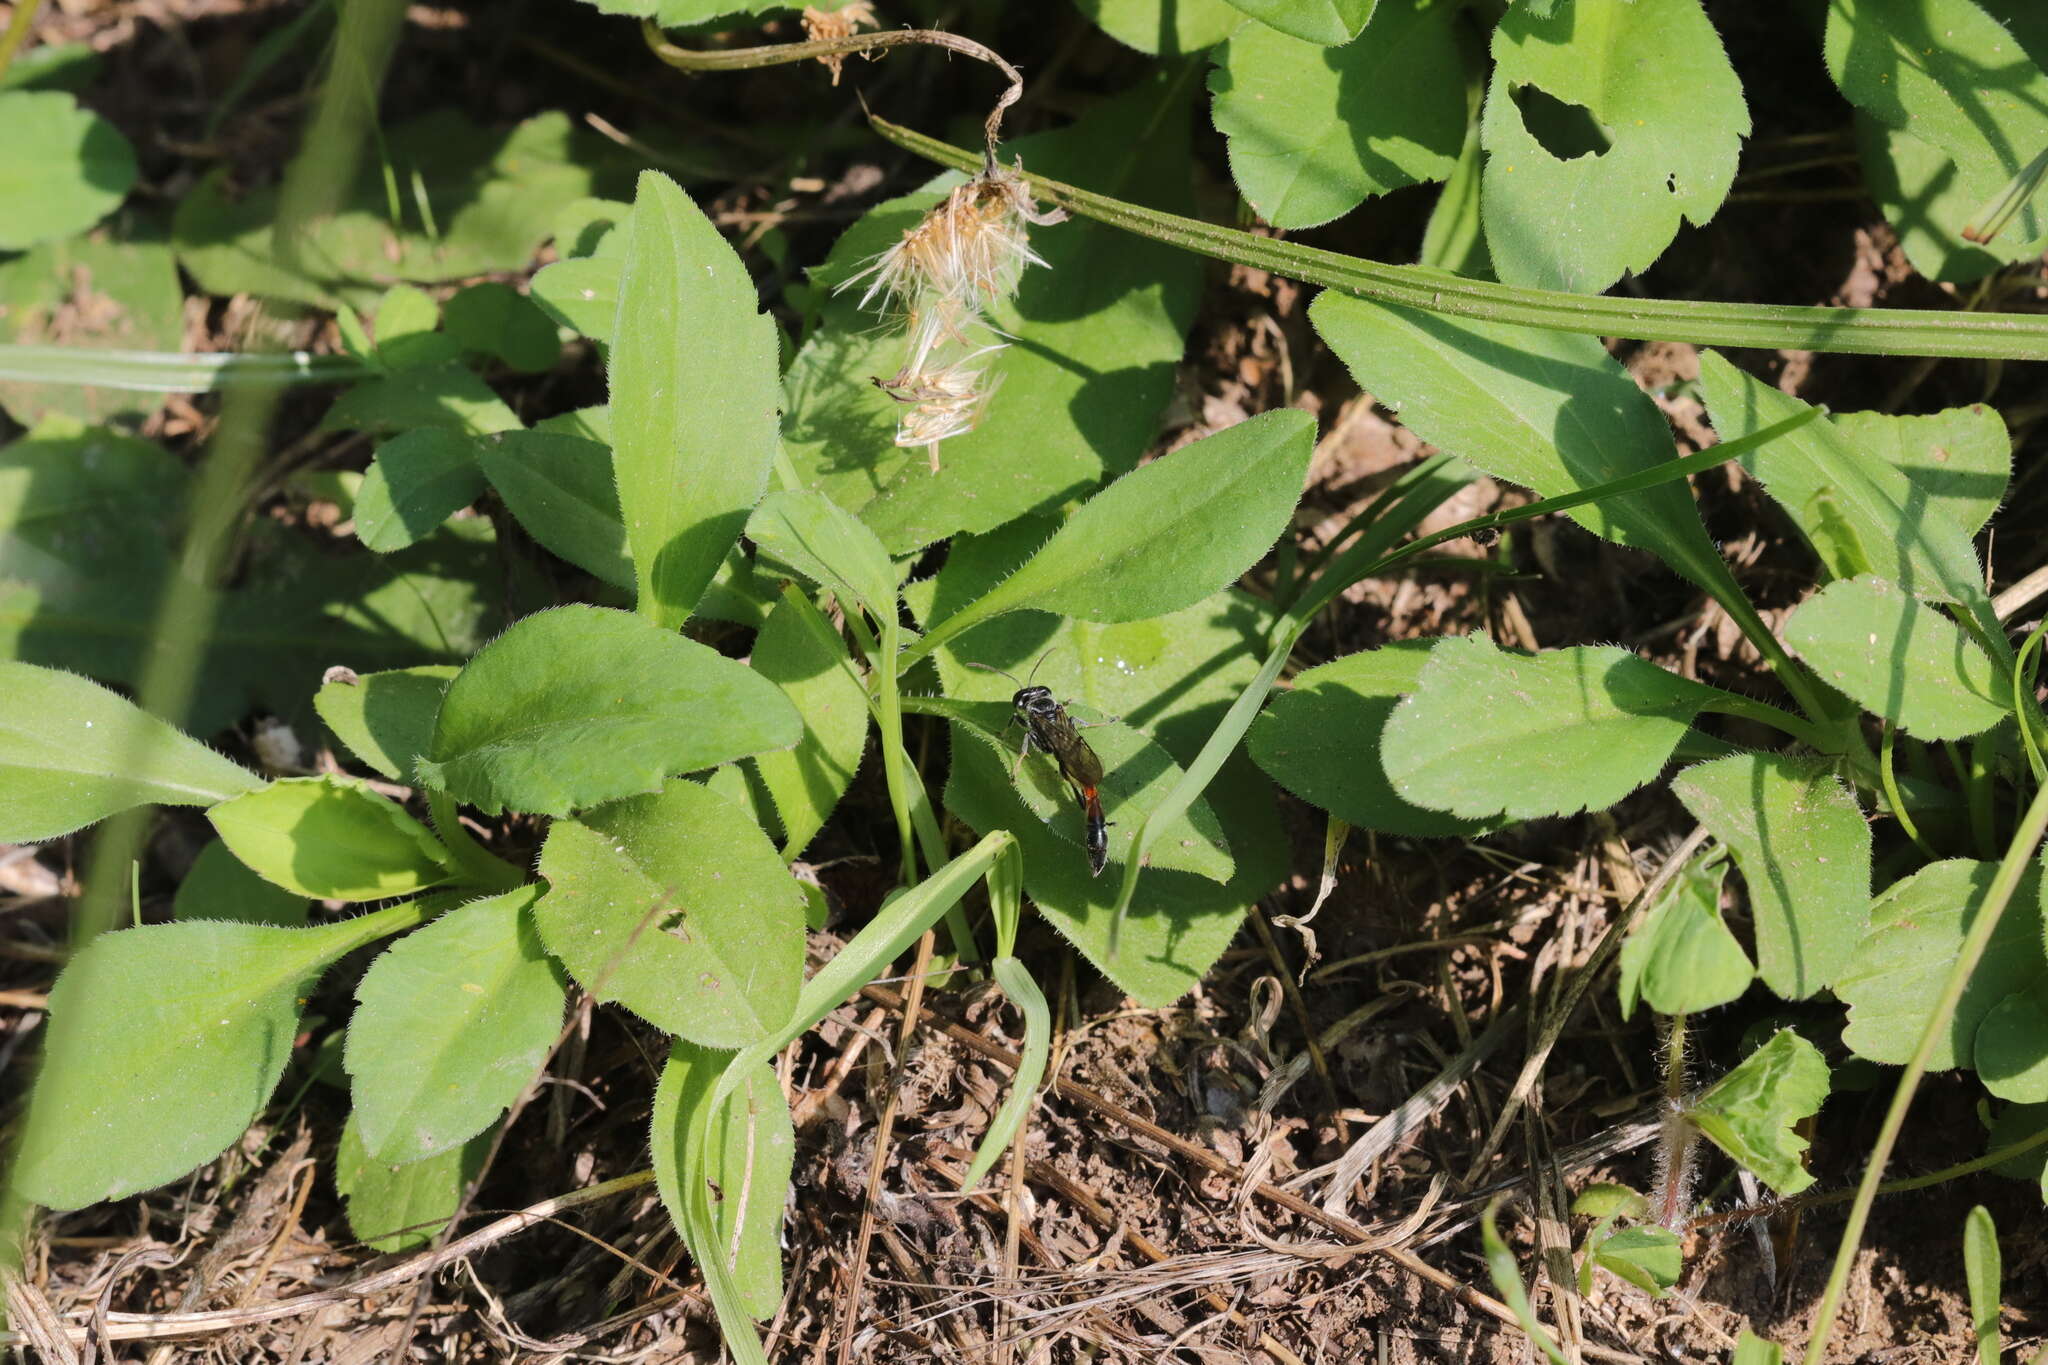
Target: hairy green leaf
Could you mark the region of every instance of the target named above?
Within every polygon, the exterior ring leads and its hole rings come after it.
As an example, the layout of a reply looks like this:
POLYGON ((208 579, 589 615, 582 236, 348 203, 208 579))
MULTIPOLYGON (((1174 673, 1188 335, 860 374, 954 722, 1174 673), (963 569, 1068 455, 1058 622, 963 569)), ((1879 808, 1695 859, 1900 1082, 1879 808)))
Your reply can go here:
POLYGON ((791 1114, 772 1066, 757 1062, 739 1079, 737 1091, 714 1109, 711 1098, 730 1055, 678 1040, 673 1043, 655 1092, 650 1141, 658 1190, 670 1216, 698 1261, 718 1258, 733 1279, 748 1311, 758 1320, 773 1316, 782 1299, 781 1232, 795 1149, 791 1114), (709 1200, 715 1237, 697 1237, 685 1186, 709 1200))
POLYGON ((1244 12, 1225 0, 1075 0, 1076 7, 1117 40, 1142 52, 1167 58, 1181 57, 1204 50, 1225 39, 1245 22, 1244 12))
POLYGON ((862 686, 849 672, 844 644, 837 636, 822 637, 807 627, 798 608, 785 601, 775 606, 754 642, 750 662, 755 671, 781 688, 803 720, 804 732, 794 749, 761 754, 746 761, 772 805, 786 860, 801 856, 851 784, 865 749, 870 719, 862 686))
POLYGON ((609 446, 573 435, 537 430, 500 433, 478 443, 477 457, 485 476, 526 531, 546 549, 607 583, 631 589, 634 580, 609 446))
POLYGON ((173 915, 177 921, 226 921, 291 928, 305 927, 311 910, 307 898, 274 885, 239 861, 224 841, 216 839, 204 845, 179 884, 174 896, 173 915))
POLYGON ((763 314, 748 270, 717 230, 672 179, 649 170, 641 174, 620 277, 620 301, 609 368, 614 465, 642 615, 672 629, 688 618, 765 488, 777 449, 780 397, 775 323, 763 314))
POLYGON ((1704 224, 1716 211, 1733 181, 1741 142, 1752 126, 1739 83, 1698 0, 1667 0, 1648 6, 1621 0, 1576 0, 1540 17, 1528 4, 1511 6, 1495 29, 1492 46, 1495 64, 1480 134, 1487 157, 1482 183, 1482 203, 1490 255, 1503 282, 1594 293, 1653 263, 1685 220, 1704 224))
POLYGON ((391 801, 354 782, 327 776, 283 779, 210 808, 208 818, 235 856, 272 883, 309 898, 364 902, 411 894, 447 881, 451 874, 448 855, 431 832, 391 801))
POLYGON ((1346 35, 1305 40, 1262 24, 1245 26, 1229 40, 1209 78, 1216 127, 1226 135, 1232 175, 1247 203, 1269 224, 1292 228, 1323 224, 1392 189, 1448 176, 1456 163, 1467 121, 1463 58, 1456 37, 1456 8, 1388 0, 1354 41, 1346 35))
POLYGON ((1738 940, 1721 919, 1720 904, 1726 862, 1699 860, 1687 866, 1624 944, 1619 959, 1618 987, 1623 1019, 1629 1018, 1638 997, 1662 1015, 1692 1014, 1734 1001, 1744 993, 1757 973, 1738 940))
POLYGON ((658 1027, 709 1047, 737 1047, 760 1038, 786 1020, 802 981, 803 902, 792 878, 773 846, 741 807, 686 779, 674 779, 658 793, 615 802, 552 825, 538 867, 550 887, 536 909, 536 920, 547 945, 594 998, 621 1003, 658 1027))
POLYGON ((256 776, 108 690, 77 675, 29 664, 0 660, 0 779, 0 842, 32 842, 67 834, 120 811, 142 804, 211 805, 263 786, 256 776))
POLYGON ((447 687, 429 754, 415 763, 418 777, 493 815, 507 808, 557 815, 659 787, 667 775, 700 770, 750 754, 791 747, 801 736, 800 718, 778 688, 745 666, 631 613, 574 604, 528 616, 478 653, 447 687))
POLYGON ((765 497, 747 522, 747 535, 763 552, 837 595, 845 608, 863 608, 878 621, 894 619, 897 575, 882 544, 864 524, 828 497, 808 490, 778 490, 765 497))
POLYGON ((1999 693, 2010 695, 1985 651, 1946 616, 1877 576, 1865 575, 1832 583, 1797 609, 1784 626, 1786 641, 1822 678, 1867 709, 1923 739, 1955 739, 1989 730, 2009 713, 1999 693))
POLYGON ((1830 413, 1827 418, 1854 450, 1865 456, 1874 456, 1899 469, 1928 502, 1953 514, 1969 536, 1981 531, 2004 500, 2012 472, 2012 442, 2001 414, 1988 404, 1979 403, 1924 416, 1901 416, 1872 412, 1830 413))
POLYGON ((455 513, 475 501, 484 491, 485 479, 477 463, 475 443, 461 433, 428 427, 407 431, 379 447, 357 493, 354 520, 358 539, 370 550, 387 554, 424 538, 455 513))
POLYGON ((1976 1204, 1965 1217, 1962 1244, 1967 1287, 1979 1365, 1998 1365, 2000 1357, 2002 1264, 1995 1222, 1987 1208, 1976 1204))
MULTIPOLYGON (((1235 7, 1274 29, 1303 41, 1325 45, 1343 44, 1355 39, 1376 15, 1375 0, 1230 0, 1235 7)), ((1387 8, 1401 8, 1400 0, 1394 0, 1387 8)))
POLYGON ((1824 759, 1743 753, 1692 766, 1675 778, 1672 788, 1691 813, 1731 852, 1748 888, 1759 972, 1765 983, 1781 997, 1800 1000, 1841 979, 1866 929, 1872 870, 1872 836, 1861 812, 1824 759))
MULTIPOLYGON (((1854 1053, 1878 1062, 1902 1064, 1911 1056, 1942 991, 1952 963, 1996 871, 1995 863, 1953 859, 1929 864, 1889 887, 1870 905, 1871 930, 1834 984, 1836 993, 1850 1008, 1842 1039, 1854 1053)), ((1942 1037, 1928 1059, 1928 1070, 1939 1071, 1971 1064, 1980 1024, 1998 1003, 2048 973, 2039 920, 2040 869, 2036 865, 2008 903, 1942 1037)))
POLYGON ((2025 1103, 2048 1102, 2048 977, 2043 977, 1999 1001, 1985 1015, 1974 1039, 1973 1060, 1987 1090, 2000 1098, 2025 1103))
POLYGON ((373 1158, 362 1143, 359 1113, 346 1120, 335 1156, 334 1183, 343 1198, 351 1231, 371 1249, 386 1254, 430 1246, 459 1207, 463 1190, 481 1174, 493 1138, 489 1132, 433 1157, 405 1164, 393 1164, 373 1158))
POLYGON ((1396 793, 1407 802, 1473 819, 1504 815, 1516 819, 1605 808, 1658 776, 1699 712, 1715 700, 1715 690, 1693 683, 1615 647, 1581 647, 1528 656, 1502 652, 1481 634, 1436 643, 1411 695, 1395 706, 1384 730, 1384 764, 1396 793))
POLYGON ((480 436, 522 427, 516 415, 483 380, 469 370, 452 362, 397 370, 360 384, 340 396, 321 420, 326 430, 362 430, 378 433, 405 433, 417 428, 438 428, 449 432, 480 436))
POLYGON ((458 671, 454 665, 430 665, 327 680, 313 700, 322 720, 356 757, 392 781, 410 782, 415 759, 430 749, 436 716, 448 684, 458 671))
POLYGON ((1251 756, 1268 775, 1297 796, 1362 829, 1407 836, 1470 836, 1486 831, 1488 822, 1467 820, 1411 804, 1397 793, 1384 767, 1383 731, 1401 695, 1414 692, 1434 641, 1403 641, 1343 657, 1300 674, 1290 690, 1278 695, 1253 724, 1246 739, 1251 756))
POLYGON ((1781 1195, 1793 1195, 1814 1182, 1802 1159, 1809 1143, 1794 1130, 1797 1124, 1818 1112, 1830 1089, 1830 1070, 1816 1047, 1791 1029, 1783 1029, 1687 1106, 1687 1116, 1713 1142, 1781 1195))
POLYGON ((443 322, 444 330, 466 350, 480 352, 503 361, 512 370, 531 373, 547 370, 556 362, 561 349, 554 322, 528 298, 502 282, 488 281, 464 287, 447 301, 443 322))
POLYGON ((542 888, 532 885, 454 908, 381 954, 358 983, 345 1054, 355 1108, 353 1121, 365 1151, 377 1160, 403 1166, 455 1148, 487 1129, 534 1081, 559 1033, 566 995, 565 980, 534 934, 529 911, 542 888))
POLYGON ((15 1190, 34 1201, 64 1211, 146 1190, 181 1176, 233 1143, 268 1100, 291 1054, 301 1003, 324 968, 356 947, 419 921, 422 910, 410 903, 344 922, 302 930, 209 921, 156 925, 99 935, 75 956, 52 988, 43 1062, 25 1119, 12 1173, 15 1190))
POLYGON ((1625 1229, 1603 1239, 1590 1253, 1598 1264, 1650 1294, 1660 1296, 1676 1284, 1681 1275, 1683 1259, 1678 1235, 1667 1228, 1646 1226, 1625 1229))

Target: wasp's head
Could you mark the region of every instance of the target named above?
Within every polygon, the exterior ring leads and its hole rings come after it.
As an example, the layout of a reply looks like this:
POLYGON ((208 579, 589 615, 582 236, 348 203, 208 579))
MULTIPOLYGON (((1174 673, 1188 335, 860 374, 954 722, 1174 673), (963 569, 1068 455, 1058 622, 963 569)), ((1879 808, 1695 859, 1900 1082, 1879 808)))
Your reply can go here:
POLYGON ((1050 688, 1040 685, 1022 687, 1013 694, 1013 707, 1019 714, 1027 716, 1048 717, 1057 712, 1059 708, 1050 688))

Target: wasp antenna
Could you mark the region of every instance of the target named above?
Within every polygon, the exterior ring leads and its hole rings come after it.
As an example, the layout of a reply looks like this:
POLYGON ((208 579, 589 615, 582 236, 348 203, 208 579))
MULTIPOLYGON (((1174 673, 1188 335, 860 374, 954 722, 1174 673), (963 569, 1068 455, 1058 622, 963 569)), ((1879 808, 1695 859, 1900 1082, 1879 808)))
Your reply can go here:
POLYGON ((1025 685, 1029 685, 1035 678, 1036 673, 1051 653, 1055 652, 1059 646, 1055 645, 1047 649, 1034 664, 1025 685))
POLYGON ((1014 675, 999 667, 973 661, 964 661, 967 667, 980 670, 998 673, 1007 678, 1014 684, 1019 683, 1014 675))

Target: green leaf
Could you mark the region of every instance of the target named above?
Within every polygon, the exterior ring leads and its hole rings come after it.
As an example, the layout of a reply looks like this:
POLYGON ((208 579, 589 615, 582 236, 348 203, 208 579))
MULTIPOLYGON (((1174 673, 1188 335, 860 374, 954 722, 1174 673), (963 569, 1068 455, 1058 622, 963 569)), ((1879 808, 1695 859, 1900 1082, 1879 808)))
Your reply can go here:
MULTIPOLYGON (((1066 223, 1032 230, 1030 245, 1046 264, 1026 269, 1014 298, 994 304, 988 319, 1013 341, 992 364, 1001 378, 975 431, 944 442, 937 474, 924 451, 893 446, 900 405, 869 381, 895 374, 904 362, 905 338, 859 305, 860 289, 824 295, 820 322, 789 367, 785 440, 803 482, 860 516, 892 554, 905 554, 957 532, 986 532, 1026 513, 1082 494, 1106 476, 1124 473, 1153 445, 1200 294, 1202 268, 1182 250, 1136 242, 1093 224, 1066 223)), ((1179 79, 1160 71, 1067 128, 1006 143, 1028 166, 1088 175, 1147 203, 1190 206, 1187 94, 1192 68, 1179 79)), ((877 206, 845 233, 810 279, 824 292, 849 280, 960 182, 945 175, 915 193, 877 206)))
POLYGON ((104 62, 88 42, 66 42, 62 43, 45 43, 15 52, 14 58, 4 73, 0 73, 0 90, 82 90, 99 74, 104 62))
POLYGON ((388 553, 416 543, 482 494, 485 484, 472 441, 458 432, 430 427, 407 431, 379 447, 357 493, 355 523, 358 539, 373 552, 388 553))
POLYGON ((1395 706, 1385 726, 1383 761, 1396 793, 1408 802, 1472 819, 1504 815, 1517 819, 1606 808, 1659 775, 1700 710, 1712 704, 1716 693, 1615 647, 1578 647, 1529 656, 1502 652, 1481 634, 1437 642, 1411 695, 1395 706))
MULTIPOLYGON (((1912 1054, 1941 993, 1950 967, 1993 877, 1996 863, 1956 859, 1932 863, 1890 886, 1870 907, 1871 930, 1835 983, 1835 992, 1850 1008, 1842 1040, 1855 1054, 1880 1062, 1903 1064, 1912 1054)), ((2008 903, 1943 1035, 1928 1059, 1927 1070, 1938 1071, 1970 1064, 1980 1023, 2002 999, 2028 988, 2048 970, 2043 950, 2038 907, 2040 872, 2037 864, 2008 903)))
POLYGON ((1809 1187, 1815 1179, 1801 1161, 1809 1143, 1794 1130, 1797 1124, 1818 1112, 1829 1091, 1830 1072, 1818 1049, 1791 1029, 1783 1029, 1688 1105, 1687 1116, 1715 1144, 1778 1193, 1789 1196, 1809 1187))
POLYGON ((1682 1250, 1676 1233, 1664 1227, 1635 1227, 1620 1231, 1601 1241, 1592 1253, 1597 1264, 1658 1298, 1678 1282, 1683 1268, 1682 1250))
POLYGON ((391 801, 350 780, 323 776, 283 779, 210 808, 208 818, 235 856, 272 883, 313 899, 368 901, 412 894, 444 882, 451 876, 447 853, 431 832, 391 801))
MULTIPOLYGON (((1346 35, 1307 39, 1261 25, 1246 25, 1229 40, 1209 78, 1216 126, 1227 138, 1232 175, 1247 203, 1267 222, 1286 229, 1314 226, 1344 215, 1372 196, 1418 182, 1444 179, 1456 164, 1467 121, 1463 58, 1456 38, 1456 8, 1388 0, 1354 41, 1346 35)), ((1255 0, 1235 0, 1249 11, 1255 0)))
POLYGON ((1167 58, 1186 56, 1220 43, 1244 23, 1244 13, 1225 0, 1075 0, 1076 8, 1121 43, 1146 53, 1167 58))
POLYGON ((1397 835, 1467 837, 1487 831, 1489 822, 1465 820, 1409 803, 1396 791, 1384 768, 1383 730, 1400 697, 1415 690, 1434 641, 1402 641, 1335 660, 1298 675, 1291 690, 1278 695, 1252 725, 1246 741, 1251 756, 1267 774, 1293 794, 1359 828, 1397 835))
POLYGON ((308 930, 205 922, 157 925, 98 935, 74 957, 53 986, 43 1059, 12 1171, 14 1188, 26 1198, 62 1211, 126 1196, 177 1178, 218 1154, 239 1137, 270 1096, 292 1051, 301 1003, 322 970, 344 954, 421 918, 414 904, 308 930))
POLYGON ((106 689, 76 675, 29 664, 0 660, 0 768, 0 842, 25 843, 58 837, 142 804, 209 805, 262 788, 261 779, 106 689))
MULTIPOLYGON (((1184 773, 1162 746, 1138 730, 1068 704, 1075 721, 1087 727, 1081 738, 1095 751, 1105 769, 1100 785, 1102 807, 1112 823, 1106 841, 1110 863, 1120 865, 1129 860, 1136 829, 1184 773)), ((1004 763, 1006 772, 1014 773, 1013 790, 1031 814, 1073 849, 1065 856, 1078 857, 1085 844, 1082 810, 1052 758, 1036 752, 1017 764, 1018 742, 1000 735, 1015 713, 1007 701, 975 705, 950 702, 917 706, 955 719, 956 759, 962 736, 979 741, 1004 763)), ((1183 814, 1162 828, 1147 865, 1188 871, 1216 883, 1229 883, 1235 870, 1228 839, 1210 804, 1199 799, 1183 814)))
POLYGON ((271 884, 238 860, 223 841, 215 839, 202 848, 178 886, 173 903, 173 917, 180 922, 224 921, 292 928, 305 927, 311 910, 307 899, 271 884))
POLYGON ((376 359, 380 366, 393 371, 411 368, 436 368, 454 364, 461 350, 455 339, 439 334, 440 306, 434 297, 411 285, 399 284, 387 289, 375 308, 376 359))
POLYGON ((1540 17, 1527 5, 1511 6, 1493 33, 1494 71, 1485 104, 1481 139, 1487 155, 1481 190, 1488 247, 1502 281, 1598 294, 1629 271, 1646 269, 1672 240, 1683 219, 1700 225, 1714 215, 1733 181, 1742 140, 1752 127, 1740 85, 1698 0, 1669 0, 1647 7, 1622 0, 1577 0, 1540 17))
MULTIPOLYGON (((1926 496, 1896 466, 1862 456, 1842 431, 1825 420, 1806 424, 1741 458, 1741 463, 1792 518, 1838 578, 1872 571, 1921 599, 1961 603, 1980 619, 1991 616, 1979 564, 1969 536, 1952 516, 1936 512, 1926 496)), ((1740 370, 1716 353, 1702 355, 1701 384, 1714 425, 1723 440, 1741 437, 1806 410, 1807 405, 1740 370)))
MULTIPOLYGON (((171 251, 160 243, 66 238, 43 244, 0 265, 0 335, 29 347, 46 342, 62 346, 81 367, 92 367, 99 351, 166 351, 178 349, 183 339, 183 295, 171 251)), ((54 375, 48 382, 0 382, 0 405, 24 426, 32 426, 54 413, 91 423, 140 423, 158 410, 160 398, 92 382, 71 384, 54 375)))
POLYGON ((1499 1233, 1496 1220, 1497 1200, 1487 1206, 1481 1218, 1482 1249, 1489 1275, 1498 1293, 1513 1312, 1524 1332, 1553 1365, 1571 1364, 1537 1320, 1513 1254, 1499 1233))
POLYGON ((816 492, 779 490, 765 497, 747 522, 746 534, 764 553, 835 594, 845 607, 863 608, 878 621, 891 619, 895 610, 897 574, 884 547, 864 524, 836 503, 816 492))
POLYGON ((1984 1016, 1974 1038, 1973 1061, 1988 1091, 1999 1098, 2024 1103, 2048 1102, 2048 978, 2042 978, 2000 1000, 1984 1016))
POLYGON ((1689 767, 1674 780, 1673 789, 1690 812, 1730 851, 1748 887, 1759 974, 1780 997, 1800 1000, 1842 979, 1866 927, 1871 881, 1872 836, 1860 810, 1824 759, 1744 753, 1689 767))
POLYGON ((463 288, 446 302, 443 324, 445 331, 466 350, 480 352, 495 357, 517 372, 535 373, 549 369, 559 357, 561 347, 554 322, 528 298, 501 282, 487 281, 463 288))
POLYGON ((2000 1357, 2001 1317, 2000 1304, 2002 1269, 1996 1226, 1991 1213, 1983 1205, 1975 1205, 1966 1216, 1961 1238, 1967 1287, 1979 1365, 1998 1365, 2000 1357))
POLYGON ((410 782, 414 760, 429 750, 436 718, 448 683, 459 671, 453 665, 429 665, 325 681, 313 701, 321 718, 354 755, 386 778, 400 782, 410 782))
POLYGON ((1925 416, 1901 416, 1872 412, 1833 413, 1826 417, 1854 450, 1867 457, 1874 456, 1899 469, 1922 497, 1938 508, 1953 513, 1969 536, 1981 531, 2004 500, 2012 469, 2011 439, 1999 410, 1982 403, 1925 416))
POLYGON ((335 1158, 334 1181, 345 1205, 351 1231, 375 1252, 392 1253, 428 1247, 457 1210, 465 1187, 481 1175, 493 1140, 488 1132, 467 1143, 425 1160, 399 1165, 373 1159, 362 1142, 358 1114, 351 1114, 344 1127, 335 1158))
POLYGON ((1029 607, 1096 622, 1115 623, 1159 617, 1203 601, 1228 585, 1266 554, 1288 523, 1313 451, 1313 420, 1292 410, 1263 414, 1210 436, 1124 476, 1070 514, 1049 540, 1011 575, 975 601, 937 623, 915 652, 920 654, 965 629, 1006 612, 1029 607))
POLYGON ((1742 996, 1757 973, 1741 945, 1719 916, 1726 863, 1716 860, 1698 860, 1688 865, 1623 945, 1619 961, 1619 989, 1623 1019, 1629 1018, 1638 997, 1662 1015, 1690 1014, 1726 1004, 1742 996))
POLYGON ((366 309, 393 279, 425 283, 522 270, 550 234, 559 208, 600 188, 600 166, 618 159, 595 134, 578 131, 560 110, 539 114, 507 132, 485 128, 451 107, 383 130, 379 156, 368 157, 337 211, 313 223, 285 250, 279 250, 277 187, 241 190, 224 167, 204 177, 179 200, 172 233, 181 262, 208 294, 251 293, 331 309, 344 302, 366 309), (396 176, 403 191, 403 220, 392 222, 385 178, 387 170, 396 176), (415 192, 424 192, 436 231, 428 232, 414 201, 415 192))
POLYGON ((71 94, 55 91, 0 91, 0 126, 8 131, 6 150, 0 153, 0 250, 20 250, 87 230, 119 205, 137 177, 134 149, 110 122, 79 106, 71 94))
POLYGON ((1573 1200, 1570 1209, 1572 1215, 1607 1219, 1624 1216, 1639 1218, 1648 1217, 1650 1205, 1643 1195, 1629 1187, 1615 1183, 1599 1182, 1586 1187, 1573 1200))
POLYGON ((605 582, 631 589, 634 579, 620 507, 609 446, 577 436, 538 431, 499 433, 477 444, 477 458, 486 477, 527 532, 546 549, 605 582))
POLYGON ((616 802, 552 825, 538 867, 550 887, 536 909, 536 922, 549 948, 595 999, 619 1002, 658 1027, 709 1047, 735 1047, 757 1040, 786 1020, 802 984, 803 900, 777 852, 743 808, 687 780, 676 779, 656 794, 616 802))
POLYGON ((403 369, 358 385, 339 397, 321 421, 323 429, 394 433, 427 427, 476 436, 519 429, 522 425, 514 412, 473 372, 453 363, 437 366, 403 369))
POLYGON ((353 1122, 364 1150, 376 1160, 402 1166, 453 1149, 486 1130, 534 1082, 561 1029, 566 983, 534 932, 528 912, 542 888, 531 885, 457 907, 380 954, 358 984, 345 1053, 355 1107, 353 1122))
POLYGON ((711 1097, 730 1056, 679 1040, 673 1044, 654 1096, 651 1142, 657 1186, 666 1210, 699 1262, 718 1259, 735 1281, 747 1311, 760 1320, 775 1314, 782 1298, 781 1231, 796 1146, 790 1112, 772 1066, 758 1062, 738 1082, 738 1092, 712 1110, 711 1097), (695 1237, 685 1186, 703 1191, 713 1210, 715 1238, 695 1237))
MULTIPOLYGON (((1853 120, 1864 188, 1893 228, 1910 265, 1932 281, 1957 284, 1975 282, 2009 264, 2037 257, 2048 243, 2048 236, 2026 237, 2029 217, 2021 217, 1988 243, 1964 240, 1960 232, 2008 181, 1989 160, 1977 156, 1962 164, 1935 146, 1859 111, 1853 120)), ((2030 213, 2032 224, 2039 227, 2042 215, 2030 213)))
POLYGON ((668 177, 650 170, 641 174, 621 274, 620 303, 609 367, 614 464, 638 591, 640 612, 658 625, 674 628, 688 618, 763 492, 777 448, 778 375, 776 326, 760 309, 747 268, 687 195, 668 177))
MULTIPOLYGON (((1488 472, 1549 497, 1577 492, 1663 463, 1675 454, 1669 426, 1655 405, 1595 339, 1586 336, 1442 316, 1326 293, 1310 307, 1311 322, 1364 388, 1396 412, 1410 431, 1488 472)), ((1653 553, 1668 566, 1713 593, 1731 587, 1723 559, 1705 530, 1687 486, 1673 482, 1569 510, 1567 515, 1597 536, 1653 553)))
POLYGON ((779 686, 802 719, 805 731, 793 750, 760 754, 746 761, 769 799, 780 829, 785 860, 801 856, 853 781, 865 748, 870 720, 864 690, 848 670, 844 643, 835 636, 822 639, 806 626, 798 608, 785 601, 776 605, 755 639, 749 663, 760 675, 779 686))
POLYGON ((703 770, 745 755, 793 746, 801 736, 801 719, 777 687, 744 666, 637 615, 573 604, 528 616, 477 653, 448 686, 428 755, 415 763, 418 777, 493 815, 507 808, 559 816, 634 793, 656 790, 670 774, 703 770))
POLYGON ((1735 1350, 1730 1360, 1730 1365, 1783 1365, 1783 1350, 1776 1344, 1757 1337, 1746 1326, 1740 1333, 1735 1350))
MULTIPOLYGON (((596 341, 608 343, 613 339, 619 309, 622 262, 616 255, 606 255, 557 261, 536 272, 530 285, 532 302, 554 321, 596 341)), ((614 231, 609 240, 618 240, 627 235, 614 231)))
MULTIPOLYGON (((1325 45, 1344 44, 1358 37, 1376 15, 1375 0, 1230 0, 1236 8, 1278 31, 1307 42, 1325 45)), ((1399 0, 1386 8, 1401 8, 1399 0)))
MULTIPOLYGON (((1948 157, 1972 190, 1988 186, 1976 204, 1961 206, 1962 219, 1939 225, 1948 232, 1959 232, 1975 209, 2048 144, 2048 78, 2018 38, 1974 0, 1840 0, 1829 7, 1824 47, 1828 71, 1849 100, 1887 128, 1904 131, 1948 157)), ((2048 235, 2048 211, 2030 204, 2006 234, 2015 242, 2033 242, 2048 235)), ((2037 14, 2031 17, 2039 32, 2048 33, 2037 14)), ((2016 18, 2033 7, 2013 6, 2016 18)))
POLYGON ((1998 697, 2003 688, 1991 659, 1951 619, 1876 575, 1836 581, 1801 605, 1784 625, 1785 641, 1826 681, 1875 714, 1885 717, 1921 739, 1957 739, 1992 728, 2009 713, 1998 697))

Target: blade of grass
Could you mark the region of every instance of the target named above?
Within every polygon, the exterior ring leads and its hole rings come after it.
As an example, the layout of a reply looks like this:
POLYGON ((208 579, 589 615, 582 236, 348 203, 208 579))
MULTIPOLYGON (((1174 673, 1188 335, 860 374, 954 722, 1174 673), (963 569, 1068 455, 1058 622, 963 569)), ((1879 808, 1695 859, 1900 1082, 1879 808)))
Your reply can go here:
MULTIPOLYGON (((1191 251, 1364 297, 1439 313, 1605 336, 1741 347, 1805 349, 1845 353, 2048 360, 2048 316, 1954 311, 1814 307, 1592 296, 1475 281, 1426 267, 1393 265, 1254 235, 1139 206, 1023 171, 1036 196, 1078 214, 1191 251)), ((938 164, 971 174, 985 163, 983 157, 872 115, 871 124, 884 139, 938 164)))
POLYGON ((0 380, 75 385, 139 392, 196 394, 234 388, 351 382, 371 376, 367 366, 347 355, 317 355, 306 352, 189 354, 22 344, 0 344, 0 380))

